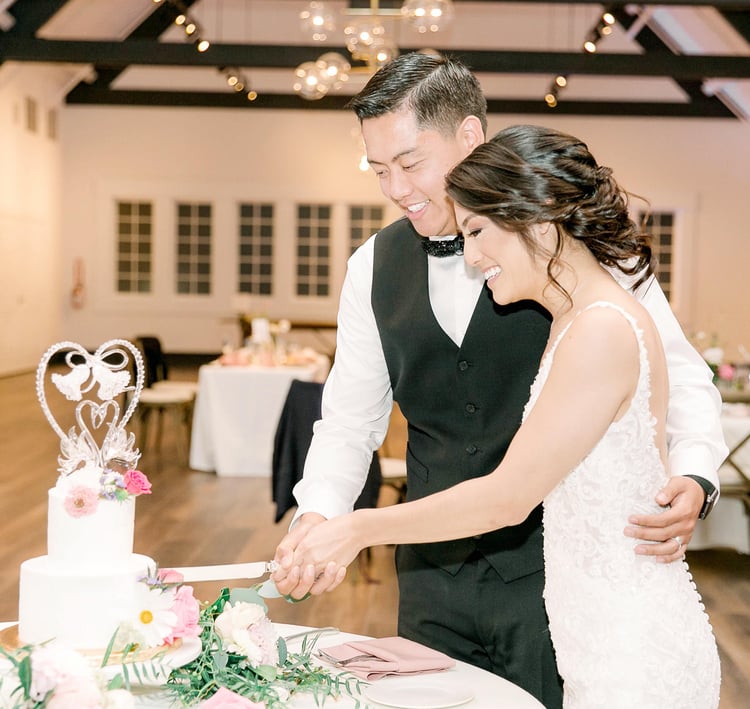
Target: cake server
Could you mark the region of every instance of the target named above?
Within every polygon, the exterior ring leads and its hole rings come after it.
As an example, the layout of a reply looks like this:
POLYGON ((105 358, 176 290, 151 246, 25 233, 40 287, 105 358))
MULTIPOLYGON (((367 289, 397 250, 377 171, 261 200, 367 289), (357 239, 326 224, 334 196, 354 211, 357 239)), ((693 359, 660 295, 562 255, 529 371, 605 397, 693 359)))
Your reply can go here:
POLYGON ((277 567, 277 563, 273 560, 256 562, 216 565, 185 567, 177 567, 172 569, 181 574, 186 582, 215 581, 233 579, 251 579, 258 578, 268 573, 272 573, 277 567))

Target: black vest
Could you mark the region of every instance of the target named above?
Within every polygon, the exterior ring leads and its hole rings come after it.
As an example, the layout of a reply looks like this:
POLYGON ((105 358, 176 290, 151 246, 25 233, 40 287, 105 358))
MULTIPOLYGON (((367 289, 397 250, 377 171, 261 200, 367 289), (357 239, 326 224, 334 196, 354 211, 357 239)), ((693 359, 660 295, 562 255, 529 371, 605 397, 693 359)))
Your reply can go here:
MULTIPOLYGON (((502 458, 520 422, 549 332, 549 317, 542 307, 528 301, 503 307, 494 304, 488 289, 482 290, 460 349, 441 328, 433 313, 429 299, 427 257, 411 224, 404 218, 380 231, 375 241, 372 295, 372 303, 394 395, 408 422, 407 472, 408 476, 408 499, 417 499, 449 487, 461 481, 490 473, 502 458)), ((543 569, 541 505, 532 512, 524 523, 472 538, 414 546, 414 551, 430 562, 455 574, 469 555, 476 550, 483 554, 506 581, 543 569)))

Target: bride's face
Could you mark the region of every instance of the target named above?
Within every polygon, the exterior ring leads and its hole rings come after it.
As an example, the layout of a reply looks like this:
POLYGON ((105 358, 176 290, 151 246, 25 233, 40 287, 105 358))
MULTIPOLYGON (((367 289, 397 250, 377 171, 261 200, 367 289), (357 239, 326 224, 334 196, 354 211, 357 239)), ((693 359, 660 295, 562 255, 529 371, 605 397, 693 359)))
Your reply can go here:
POLYGON ((486 283, 492 294, 494 301, 502 305, 526 299, 539 300, 543 284, 547 282, 546 272, 540 260, 533 255, 519 234, 503 229, 487 217, 473 213, 457 204, 455 208, 458 227, 465 239, 464 256, 467 263, 483 272, 486 283))

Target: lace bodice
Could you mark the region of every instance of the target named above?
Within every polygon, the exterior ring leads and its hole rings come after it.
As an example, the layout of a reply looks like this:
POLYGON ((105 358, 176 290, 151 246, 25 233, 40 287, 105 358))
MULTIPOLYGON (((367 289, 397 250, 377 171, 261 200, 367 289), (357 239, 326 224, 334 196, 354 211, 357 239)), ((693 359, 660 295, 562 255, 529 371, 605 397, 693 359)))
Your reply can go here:
MULTIPOLYGON (((654 513, 660 510, 653 498, 669 479, 655 443, 655 420, 650 409, 650 366, 643 335, 634 318, 614 303, 598 302, 588 307, 613 307, 631 324, 639 345, 640 371, 636 392, 626 413, 609 427, 604 436, 578 466, 564 478, 544 500, 545 600, 560 673, 565 682, 565 708, 579 708, 700 709, 718 706, 719 664, 714 638, 700 598, 684 561, 664 565, 634 553, 636 541, 623 535, 629 515, 637 512, 654 513)), ((572 322, 560 334, 543 359, 524 413, 525 418, 539 397, 553 364, 555 351, 572 322)))

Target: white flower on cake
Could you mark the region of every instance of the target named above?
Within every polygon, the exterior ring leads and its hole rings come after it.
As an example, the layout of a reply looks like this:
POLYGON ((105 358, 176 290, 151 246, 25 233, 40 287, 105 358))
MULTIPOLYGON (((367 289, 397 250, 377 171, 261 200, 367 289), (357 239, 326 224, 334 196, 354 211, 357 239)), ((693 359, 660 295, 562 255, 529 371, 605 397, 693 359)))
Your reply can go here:
POLYGON ((223 642, 225 649, 229 652, 245 656, 252 667, 258 667, 262 665, 275 665, 279 662, 278 649, 278 635, 266 615, 264 607, 258 604, 239 601, 232 604, 227 604, 215 621, 215 630, 223 642))
POLYGON ((156 647, 164 643, 164 639, 171 635, 178 622, 178 615, 173 611, 174 595, 156 588, 149 588, 146 584, 138 583, 135 596, 135 612, 132 618, 126 620, 124 624, 132 629, 143 645, 150 647, 156 647))

